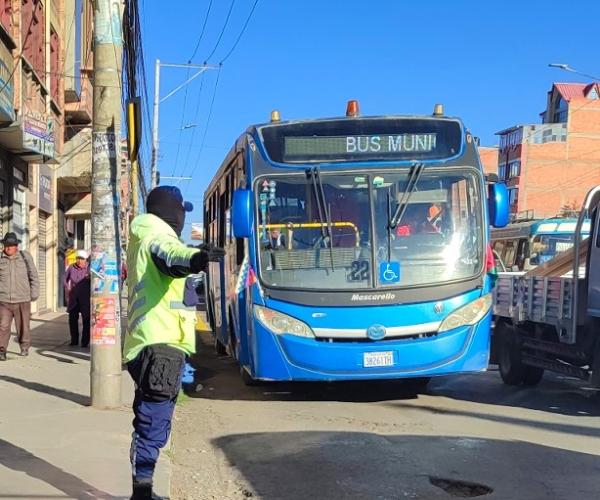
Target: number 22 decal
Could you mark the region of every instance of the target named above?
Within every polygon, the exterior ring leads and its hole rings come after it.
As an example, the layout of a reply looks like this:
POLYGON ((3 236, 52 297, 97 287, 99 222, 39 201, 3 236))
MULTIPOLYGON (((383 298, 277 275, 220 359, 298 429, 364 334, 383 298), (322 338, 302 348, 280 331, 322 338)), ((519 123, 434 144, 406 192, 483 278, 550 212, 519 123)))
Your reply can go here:
POLYGON ((363 281, 369 279, 369 272, 370 264, 368 260, 358 260, 352 262, 351 267, 350 273, 348 277, 349 281, 363 281))

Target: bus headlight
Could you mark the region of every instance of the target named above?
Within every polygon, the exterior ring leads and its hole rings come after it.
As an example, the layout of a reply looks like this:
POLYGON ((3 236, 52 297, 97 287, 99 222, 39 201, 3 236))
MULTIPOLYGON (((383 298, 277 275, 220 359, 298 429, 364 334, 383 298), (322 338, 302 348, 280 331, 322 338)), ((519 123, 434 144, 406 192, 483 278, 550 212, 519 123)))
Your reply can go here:
POLYGON ((280 312, 260 306, 254 305, 254 314, 261 324, 271 331, 278 335, 287 334, 310 338, 314 338, 314 334, 311 328, 303 322, 280 312))
POLYGON ((492 303, 492 294, 487 294, 461 307, 446 317, 442 322, 437 332, 442 332, 468 325, 473 325, 480 321, 488 312, 490 310, 492 303))

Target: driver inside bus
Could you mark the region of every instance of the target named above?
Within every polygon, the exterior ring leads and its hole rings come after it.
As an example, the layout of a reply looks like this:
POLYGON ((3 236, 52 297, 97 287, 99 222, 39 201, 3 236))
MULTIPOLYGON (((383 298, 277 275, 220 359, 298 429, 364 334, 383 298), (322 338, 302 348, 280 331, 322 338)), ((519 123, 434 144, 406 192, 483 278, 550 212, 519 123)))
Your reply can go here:
POLYGON ((396 236, 404 237, 419 234, 432 234, 439 233, 439 229, 429 221, 430 204, 412 204, 408 205, 400 223, 396 228, 396 236))

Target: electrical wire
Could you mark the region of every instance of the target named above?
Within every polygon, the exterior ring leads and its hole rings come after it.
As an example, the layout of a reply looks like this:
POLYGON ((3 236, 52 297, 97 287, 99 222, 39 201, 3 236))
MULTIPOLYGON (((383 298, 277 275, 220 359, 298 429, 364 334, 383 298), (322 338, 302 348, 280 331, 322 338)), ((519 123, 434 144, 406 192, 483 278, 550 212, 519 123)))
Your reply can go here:
MULTIPOLYGON (((200 149, 196 158, 196 161, 189 176, 192 178, 199 164, 200 160, 204 147, 205 142, 210 124, 211 119, 214 105, 217 93, 221 70, 221 66, 219 66, 216 78, 208 113, 206 126, 202 137, 200 149)), ((190 179, 185 182, 189 183, 190 179)))
POLYGON ((189 57, 189 62, 191 63, 196 55, 199 48, 204 35, 207 24, 212 6, 214 0, 210 0, 208 7, 200 34, 197 42, 193 52, 190 58, 189 57))
POLYGON ((221 60, 220 64, 222 64, 229 58, 236 48, 240 41, 248 25, 257 6, 259 0, 255 0, 249 14, 246 19, 238 36, 230 50, 227 53, 221 60))
POLYGON ((236 0, 232 0, 224 23, 219 36, 212 50, 209 55, 205 61, 205 65, 209 61, 216 51, 221 41, 230 19, 233 9, 236 0))

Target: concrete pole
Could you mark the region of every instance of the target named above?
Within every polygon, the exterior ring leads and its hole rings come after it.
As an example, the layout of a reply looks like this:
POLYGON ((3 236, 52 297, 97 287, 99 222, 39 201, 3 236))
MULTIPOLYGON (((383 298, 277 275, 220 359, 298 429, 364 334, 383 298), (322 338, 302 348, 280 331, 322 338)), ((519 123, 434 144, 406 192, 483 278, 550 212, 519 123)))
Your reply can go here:
POLYGON ((119 183, 116 176, 119 170, 121 114, 121 60, 122 48, 120 3, 109 0, 95 0, 94 5, 94 69, 93 94, 92 201, 92 243, 90 269, 91 273, 91 322, 91 402, 93 407, 107 409, 121 406, 121 346, 119 276, 120 262, 118 197, 119 183))
POLYGON ((158 134, 159 118, 160 92, 160 60, 157 58, 155 65, 154 97, 153 118, 152 147, 151 179, 151 188, 158 186, 158 160, 159 138, 158 134))

